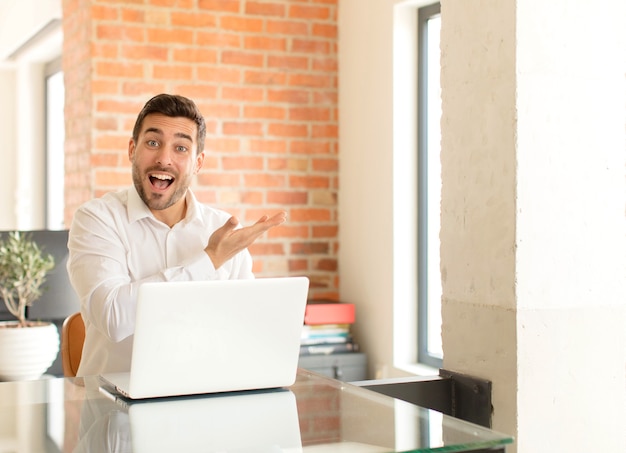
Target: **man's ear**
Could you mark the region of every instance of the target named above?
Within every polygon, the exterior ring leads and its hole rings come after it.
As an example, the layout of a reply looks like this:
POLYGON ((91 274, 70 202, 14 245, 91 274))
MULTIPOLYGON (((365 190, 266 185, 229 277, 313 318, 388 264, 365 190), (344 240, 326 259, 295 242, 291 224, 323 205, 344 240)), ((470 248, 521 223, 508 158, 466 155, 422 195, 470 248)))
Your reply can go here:
POLYGON ((195 173, 196 175, 201 168, 202 167, 205 155, 204 151, 203 151, 197 155, 196 160, 196 166, 194 174, 195 173))
POLYGON ((133 162, 133 158, 135 150, 135 143, 133 139, 132 138, 129 140, 128 149, 128 153, 129 161, 133 162))

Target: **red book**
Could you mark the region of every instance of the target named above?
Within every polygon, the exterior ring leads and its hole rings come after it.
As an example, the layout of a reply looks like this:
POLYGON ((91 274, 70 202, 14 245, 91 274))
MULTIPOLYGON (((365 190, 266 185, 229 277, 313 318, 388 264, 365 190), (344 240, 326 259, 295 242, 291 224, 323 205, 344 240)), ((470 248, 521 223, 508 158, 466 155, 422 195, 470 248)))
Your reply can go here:
POLYGON ((352 324, 355 320, 355 308, 354 304, 348 303, 316 301, 309 301, 307 304, 305 313, 304 324, 309 325, 332 324, 352 324))

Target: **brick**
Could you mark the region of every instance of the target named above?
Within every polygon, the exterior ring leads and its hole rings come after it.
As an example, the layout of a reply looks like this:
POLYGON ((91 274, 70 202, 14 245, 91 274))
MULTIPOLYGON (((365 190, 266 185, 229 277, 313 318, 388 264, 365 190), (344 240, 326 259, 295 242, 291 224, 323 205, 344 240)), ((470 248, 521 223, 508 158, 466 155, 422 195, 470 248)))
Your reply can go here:
POLYGON ((337 271, 338 267, 336 259, 328 258, 322 258, 324 259, 320 259, 315 262, 313 268, 317 270, 332 271, 337 271))
POLYGON ((220 67, 216 65, 212 66, 200 66, 196 70, 199 79, 204 81, 218 83, 227 83, 236 84, 240 83, 242 76, 242 70, 238 68, 230 68, 220 67))
POLYGON ((292 86, 297 86, 317 88, 327 88, 334 87, 335 83, 333 77, 326 75, 298 74, 291 74, 288 83, 292 86))
POLYGON ((209 153, 216 152, 238 152, 240 148, 240 142, 239 138, 217 138, 207 137, 207 140, 205 142, 205 148, 209 153))
POLYGON ((177 12, 171 12, 171 24, 175 27, 185 27, 198 28, 209 27, 213 28, 217 26, 217 19, 214 14, 206 13, 201 13, 197 11, 187 13, 177 12))
POLYGON ((328 104, 336 106, 338 101, 338 95, 337 91, 324 91, 322 92, 317 92, 313 93, 313 103, 317 105, 322 104, 328 104))
POLYGON ((311 189, 318 188, 327 188, 331 185, 329 183, 329 179, 327 176, 323 176, 307 175, 303 176, 297 175, 289 175, 289 183, 290 187, 307 188, 311 189))
POLYGON ((308 25, 304 22, 300 21, 280 20, 268 20, 266 24, 266 29, 267 33, 271 34, 301 36, 305 36, 309 34, 309 29, 308 25))
POLYGON ((188 97, 192 99, 205 98, 213 98, 217 97, 218 88, 216 86, 207 84, 199 85, 195 84, 191 85, 184 83, 176 85, 176 89, 172 91, 174 91, 178 94, 188 97))
POLYGON ((268 126, 268 133, 270 136, 291 137, 303 137, 308 136, 308 125, 298 125, 282 123, 273 123, 268 126))
POLYGON ((329 57, 316 57, 311 60, 312 71, 322 71, 336 73, 338 70, 338 62, 337 58, 329 57))
POLYGON ((152 76, 156 79, 164 79, 185 80, 189 80, 192 75, 192 68, 187 65, 175 65, 170 64, 166 65, 154 65, 152 72, 152 76))
POLYGON ((270 89, 267 93, 267 100, 270 102, 280 102, 296 104, 305 104, 310 102, 310 95, 308 91, 302 90, 286 89, 274 90, 270 89))
POLYGON ((336 238, 338 234, 338 225, 323 225, 317 226, 317 225, 312 227, 312 238, 336 238))
POLYGON ((268 67, 286 70, 286 69, 297 70, 305 70, 309 69, 309 60, 307 57, 286 55, 276 56, 278 55, 270 55, 268 58, 268 67))
POLYGON ((291 244, 291 253, 297 255, 306 255, 321 254, 325 254, 329 251, 329 246, 327 242, 295 242, 291 244))
POLYGON ((223 126, 223 133, 226 135, 232 135, 255 136, 259 136, 263 134, 263 129, 261 123, 251 122, 246 122, 242 121, 240 122, 225 122, 223 126))
POLYGON ((255 53, 238 51, 224 51, 222 54, 221 64, 229 64, 245 66, 256 67, 262 67, 263 65, 264 59, 263 55, 255 53))
POLYGON ((125 45, 120 48, 120 55, 124 58, 134 60, 146 59, 151 60, 164 61, 168 61, 169 52, 167 48, 163 46, 141 45, 125 45))
POLYGON ((256 242, 249 246, 249 250, 251 254, 256 255, 280 255, 284 254, 284 249, 283 244, 256 242))
POLYGON ((256 205, 260 205, 264 204, 264 193, 260 191, 246 191, 241 193, 240 194, 240 202, 246 204, 256 205))
POLYGON ((109 95, 113 94, 117 95, 119 92, 119 81, 115 80, 94 80, 91 84, 92 95, 96 96, 101 95, 109 95))
POLYGON ((267 194, 267 202, 270 204, 293 205, 300 205, 308 203, 308 193, 303 191, 269 191, 267 194))
POLYGON ((244 37, 244 49, 255 50, 278 51, 285 51, 287 48, 287 44, 285 38, 272 37, 260 35, 244 37))
POLYGON ((113 167, 117 164, 119 157, 117 153, 103 153, 95 153, 90 156, 90 165, 95 168, 96 167, 113 167))
POLYGON ((144 10, 125 8, 121 8, 121 21, 125 23, 132 22, 141 23, 145 23, 147 20, 145 16, 145 12, 144 10))
POLYGON ((292 42, 291 48, 291 52, 302 53, 329 54, 331 49, 329 41, 317 40, 312 40, 294 39, 292 42))
POLYGON ((312 6, 296 5, 292 5, 289 10, 288 16, 291 18, 308 19, 316 19, 321 20, 328 19, 331 17, 329 8, 320 6, 312 6))
POLYGON ((119 15, 119 11, 116 7, 101 5, 91 5, 91 16, 94 21, 112 21, 118 19, 119 15))
POLYGON ((119 57, 119 45, 116 43, 99 42, 91 44, 92 53, 93 58, 118 59, 119 57))
POLYGON ((263 173, 261 174, 248 174, 243 176, 244 182, 245 187, 265 188, 280 187, 285 187, 286 177, 283 175, 278 175, 263 173))
POLYGON ((312 125, 312 137, 317 138, 323 137, 324 138, 338 138, 338 126, 334 124, 329 124, 327 125, 312 125))
POLYGON ((287 146, 284 140, 279 140, 263 139, 255 140, 254 139, 249 141, 249 145, 248 148, 250 151, 277 154, 284 154, 287 150, 287 146))
POLYGON ((118 129, 118 122, 116 118, 112 117, 101 117, 99 118, 95 118, 93 122, 97 130, 104 131, 114 131, 118 129))
POLYGON ((267 162, 267 168, 270 170, 285 170, 299 172, 307 172, 309 168, 308 159, 287 158, 270 158, 267 162))
POLYGON ((148 28, 146 31, 148 43, 156 44, 160 44, 160 43, 169 45, 176 44, 193 44, 193 32, 189 30, 179 29, 148 28))
POLYGON ((223 87, 222 92, 222 98, 226 100, 233 100, 251 102, 258 102, 263 100, 263 96, 264 92, 262 88, 242 87, 223 87))
POLYGON ((270 71, 263 71, 249 70, 245 72, 244 79, 244 83, 252 85, 285 85, 287 78, 286 74, 282 72, 270 71))
POLYGON ((331 113, 329 108, 317 107, 297 107, 289 109, 289 119, 299 121, 329 121, 331 118, 331 113))
POLYGON ((134 78, 139 79, 145 77, 143 65, 138 63, 121 63, 106 61, 108 62, 100 62, 95 64, 95 76, 113 77, 122 78, 134 78))
MULTIPOLYGON (((327 190, 314 190, 311 195, 311 199, 314 205, 329 206, 333 206, 337 205, 337 196, 336 192, 327 190)), ((328 179, 331 181, 331 178, 328 179)))
POLYGON ((218 12, 239 12, 240 8, 240 0, 198 0, 198 5, 199 9, 205 9, 218 12))
POLYGON ((312 159, 312 169, 316 171, 338 171, 339 167, 339 163, 338 159, 334 158, 330 158, 326 159, 314 158, 316 159, 312 159))
POLYGON ((286 119, 286 113, 285 109, 280 107, 262 106, 244 106, 244 117, 250 119, 259 119, 263 118, 268 119, 286 119))
POLYGON ((99 40, 109 40, 125 42, 144 42, 146 38, 146 33, 142 27, 125 25, 115 24, 111 25, 107 24, 96 25, 96 38, 99 40))
POLYGON ((125 113, 137 115, 141 108, 129 102, 125 102, 124 100, 113 100, 105 99, 97 102, 96 107, 98 112, 125 113))
POLYGON ((255 157, 244 156, 240 157, 226 157, 222 158, 222 168, 225 170, 262 170, 264 166, 264 159, 261 157, 255 157))
POLYGON ((241 16, 226 16, 220 18, 219 25, 220 29, 230 31, 234 31, 252 33, 262 33, 264 21, 260 19, 241 16))
MULTIPOLYGON (((147 82, 141 81, 128 81, 122 83, 122 93, 127 96, 145 96, 147 102, 149 97, 155 94, 161 93, 165 91, 165 85, 162 83, 158 83, 154 81, 147 82)), ((135 112, 138 113, 139 109, 135 112)), ((133 120, 134 123, 134 117, 133 120)))
POLYGON ((212 64, 216 64, 218 61, 218 54, 216 50, 200 48, 191 48, 187 47, 182 49, 174 49, 172 52, 172 61, 177 62, 197 63, 212 64))
POLYGON ((314 23, 312 26, 312 35, 318 37, 329 38, 335 40, 338 36, 338 28, 336 24, 322 23, 314 23))
POLYGON ((196 31, 196 44, 200 46, 212 46, 222 48, 241 48, 242 44, 243 38, 237 34, 233 33, 215 32, 196 31))
POLYGON ((240 107, 237 105, 231 103, 227 104, 221 103, 213 103, 208 106, 199 106, 206 120, 210 118, 239 118, 240 107))
POLYGON ((288 261, 289 265, 289 271, 292 272, 304 271, 308 270, 308 260, 304 259, 291 259, 288 261))
POLYGON ((286 223, 283 224, 271 229, 267 233, 267 237, 271 239, 278 239, 276 238, 289 239, 295 238, 304 239, 308 239, 309 235, 309 230, 308 226, 304 225, 290 225, 288 217, 286 223))
POLYGON ((203 171, 197 175, 197 181, 199 185, 214 187, 212 186, 225 187, 237 187, 241 186, 241 177, 237 174, 225 174, 221 172, 208 171, 203 171))
POLYGON ((130 185, 132 182, 131 174, 126 171, 116 171, 98 170, 94 170, 94 182, 95 186, 100 187, 122 187, 130 185))
POLYGON ((272 3, 264 3, 252 1, 246 2, 245 13, 250 15, 273 16, 280 17, 284 17, 286 13, 286 6, 278 2, 272 3))
POLYGON ((108 134, 98 137, 95 141, 95 145, 96 149, 101 150, 126 150, 128 147, 129 139, 129 135, 116 136, 112 134, 108 134))
POLYGON ((313 155, 318 154, 330 154, 330 144, 326 141, 322 142, 314 141, 292 141, 290 145, 289 152, 296 154, 309 154, 313 155))
POLYGON ((296 222, 329 222, 332 218, 330 209, 320 208, 295 208, 290 211, 290 217, 291 221, 296 222))

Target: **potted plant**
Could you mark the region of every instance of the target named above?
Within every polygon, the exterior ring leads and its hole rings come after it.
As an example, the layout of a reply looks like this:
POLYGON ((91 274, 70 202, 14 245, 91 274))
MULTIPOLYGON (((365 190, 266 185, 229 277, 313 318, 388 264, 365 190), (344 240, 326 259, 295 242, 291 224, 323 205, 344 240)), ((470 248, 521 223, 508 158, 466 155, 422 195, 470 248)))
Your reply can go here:
POLYGON ((42 287, 47 275, 55 267, 54 257, 43 252, 28 234, 12 231, 0 240, 0 294, 9 312, 18 320, 0 322, 0 380, 22 380, 39 378, 50 366, 58 355, 59 347, 59 335, 55 325, 48 322, 26 320, 26 308, 34 303, 42 294, 42 287))

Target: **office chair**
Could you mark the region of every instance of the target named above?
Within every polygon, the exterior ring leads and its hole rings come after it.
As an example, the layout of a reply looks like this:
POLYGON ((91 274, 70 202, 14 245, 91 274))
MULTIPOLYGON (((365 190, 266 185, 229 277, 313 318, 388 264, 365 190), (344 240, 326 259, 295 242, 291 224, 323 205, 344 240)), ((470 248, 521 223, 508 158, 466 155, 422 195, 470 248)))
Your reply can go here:
POLYGON ((61 349, 62 365, 64 376, 69 377, 75 377, 80 363, 85 335, 85 327, 80 311, 67 317, 63 323, 61 335, 61 349))

